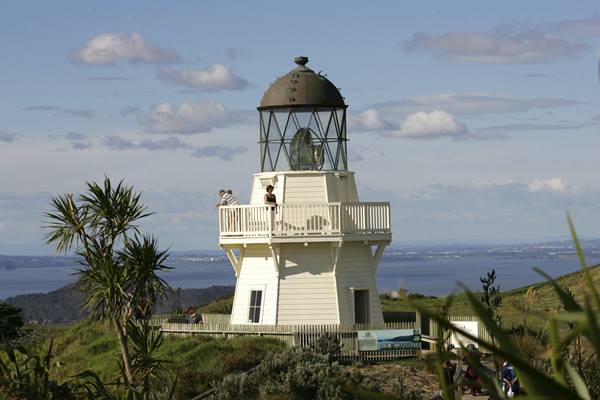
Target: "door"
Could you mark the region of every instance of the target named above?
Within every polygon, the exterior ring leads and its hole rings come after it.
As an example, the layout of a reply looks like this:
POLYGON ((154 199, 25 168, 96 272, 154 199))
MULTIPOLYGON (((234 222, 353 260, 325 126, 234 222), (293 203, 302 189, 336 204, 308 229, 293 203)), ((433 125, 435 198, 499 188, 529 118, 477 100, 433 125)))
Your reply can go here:
POLYGON ((354 290, 354 303, 355 319, 355 323, 360 324, 366 324, 370 323, 370 316, 369 309, 370 311, 369 302, 369 290, 354 290))

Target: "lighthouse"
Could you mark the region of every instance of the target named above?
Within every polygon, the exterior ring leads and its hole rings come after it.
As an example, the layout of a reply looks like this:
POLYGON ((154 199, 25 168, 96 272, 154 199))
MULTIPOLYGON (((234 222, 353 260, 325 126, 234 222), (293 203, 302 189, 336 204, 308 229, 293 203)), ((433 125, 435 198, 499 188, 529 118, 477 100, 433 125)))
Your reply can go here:
POLYGON ((390 207, 388 202, 360 202, 353 172, 348 170, 346 119, 347 106, 337 87, 324 75, 308 68, 308 57, 295 57, 295 68, 272 83, 264 95, 258 108, 259 118, 260 171, 253 175, 251 200, 248 205, 224 206, 219 209, 219 243, 231 262, 236 278, 236 286, 230 324, 292 325, 349 324, 382 324, 383 319, 375 278, 377 267, 385 248, 391 241, 390 207), (267 186, 273 186, 278 206, 265 205, 264 198, 267 186))

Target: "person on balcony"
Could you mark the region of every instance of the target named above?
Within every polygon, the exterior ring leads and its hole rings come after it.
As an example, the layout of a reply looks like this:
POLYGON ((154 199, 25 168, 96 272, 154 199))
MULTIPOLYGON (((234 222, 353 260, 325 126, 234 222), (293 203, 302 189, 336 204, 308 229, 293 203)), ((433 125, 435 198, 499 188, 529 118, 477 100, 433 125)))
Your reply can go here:
POLYGON ((219 192, 220 202, 215 205, 215 209, 221 206, 225 206, 238 205, 240 204, 239 200, 234 196, 233 197, 233 193, 231 189, 227 190, 221 189, 219 192))
POLYGON ((269 219, 269 223, 271 231, 274 230, 275 220, 275 211, 277 206, 276 195, 272 193, 275 187, 269 184, 266 188, 266 192, 264 196, 264 202, 270 210, 269 219))
POLYGON ((273 211, 276 206, 277 206, 276 195, 272 193, 274 189, 274 186, 270 185, 269 184, 266 188, 266 192, 264 196, 264 203, 272 206, 271 208, 273 211))

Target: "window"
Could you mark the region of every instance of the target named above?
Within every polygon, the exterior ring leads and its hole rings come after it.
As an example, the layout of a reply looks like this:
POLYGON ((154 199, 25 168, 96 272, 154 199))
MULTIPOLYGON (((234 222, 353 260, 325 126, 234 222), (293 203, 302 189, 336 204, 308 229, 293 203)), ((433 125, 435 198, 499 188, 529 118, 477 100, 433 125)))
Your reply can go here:
POLYGON ((252 323, 260 323, 260 317, 262 297, 262 290, 251 290, 249 313, 248 321, 252 323))

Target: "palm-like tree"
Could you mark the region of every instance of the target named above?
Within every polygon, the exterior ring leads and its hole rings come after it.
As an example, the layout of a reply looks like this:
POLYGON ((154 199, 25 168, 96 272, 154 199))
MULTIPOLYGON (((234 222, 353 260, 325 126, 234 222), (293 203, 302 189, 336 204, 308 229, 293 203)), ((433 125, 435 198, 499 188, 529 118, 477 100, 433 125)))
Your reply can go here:
POLYGON ((23 326, 23 320, 21 316, 21 310, 18 308, 7 303, 0 302, 0 349, 5 342, 9 342, 20 337, 21 335, 21 329, 23 326))
POLYGON ((49 231, 46 236, 47 243, 55 243, 58 252, 72 251, 82 257, 82 268, 78 270, 78 287, 85 294, 84 303, 90 312, 90 318, 110 321, 115 329, 121 350, 124 374, 130 386, 135 387, 141 384, 140 377, 136 377, 136 369, 128 341, 128 328, 133 320, 148 318, 155 303, 170 287, 157 273, 169 269, 165 264, 168 255, 166 251, 159 251, 155 237, 140 234, 137 224, 139 220, 150 215, 140 201, 140 193, 134 192, 132 187, 124 185, 122 181, 114 188, 110 179, 106 177, 102 186, 94 182, 87 182, 87 192, 76 197, 69 193, 53 197, 50 211, 45 214, 47 221, 45 226, 49 231))

